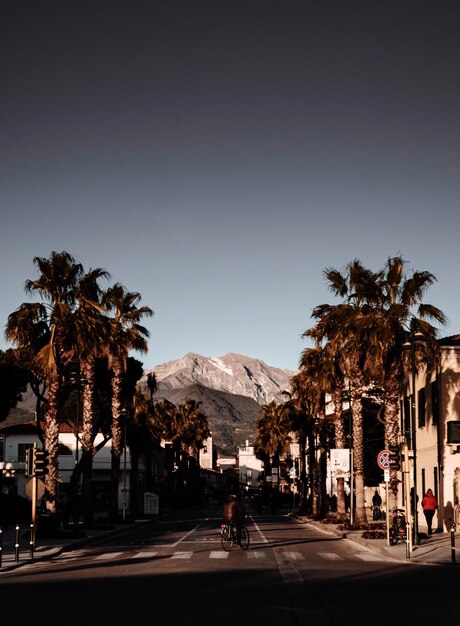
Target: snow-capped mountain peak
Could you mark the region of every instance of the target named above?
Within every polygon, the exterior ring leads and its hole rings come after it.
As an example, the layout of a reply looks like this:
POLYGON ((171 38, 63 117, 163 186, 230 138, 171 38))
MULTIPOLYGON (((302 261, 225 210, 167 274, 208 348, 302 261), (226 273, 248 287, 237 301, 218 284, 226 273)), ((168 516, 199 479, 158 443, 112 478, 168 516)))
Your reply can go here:
POLYGON ((265 404, 271 401, 283 402, 287 399, 282 392, 290 389, 290 379, 296 372, 270 366, 260 360, 234 353, 228 353, 223 356, 206 357, 193 353, 188 353, 181 358, 157 366, 145 372, 144 379, 150 373, 155 373, 158 383, 165 389, 175 389, 194 384, 198 384, 217 390, 252 398, 260 405, 265 404))

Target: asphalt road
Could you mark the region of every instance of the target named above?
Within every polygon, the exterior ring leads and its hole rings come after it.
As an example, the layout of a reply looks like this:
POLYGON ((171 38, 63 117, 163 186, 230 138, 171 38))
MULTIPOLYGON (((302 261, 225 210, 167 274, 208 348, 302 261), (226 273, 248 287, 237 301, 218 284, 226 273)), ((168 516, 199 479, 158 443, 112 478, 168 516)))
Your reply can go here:
POLYGON ((367 624, 382 626, 392 623, 431 625, 434 612, 439 623, 460 624, 456 595, 457 574, 450 566, 420 565, 398 562, 349 540, 334 537, 316 528, 301 524, 288 517, 251 513, 248 523, 251 541, 248 552, 234 546, 230 553, 223 551, 220 542, 221 511, 216 506, 204 510, 174 514, 154 522, 132 526, 122 535, 104 538, 98 543, 66 551, 47 561, 32 563, 0 576, 0 596, 2 600, 2 623, 32 626, 94 626, 102 624, 137 624, 200 625, 215 624, 308 626, 367 624))

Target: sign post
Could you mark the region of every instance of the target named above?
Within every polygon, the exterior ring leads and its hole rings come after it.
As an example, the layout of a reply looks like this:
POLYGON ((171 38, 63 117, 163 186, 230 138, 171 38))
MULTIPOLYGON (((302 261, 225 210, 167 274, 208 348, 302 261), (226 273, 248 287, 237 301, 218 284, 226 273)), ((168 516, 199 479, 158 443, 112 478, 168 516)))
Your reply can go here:
POLYGON ((387 545, 390 545, 390 529, 389 504, 389 495, 390 465, 390 459, 391 453, 388 449, 384 449, 378 453, 377 457, 377 461, 378 465, 384 472, 384 477, 386 492, 386 527, 387 545))

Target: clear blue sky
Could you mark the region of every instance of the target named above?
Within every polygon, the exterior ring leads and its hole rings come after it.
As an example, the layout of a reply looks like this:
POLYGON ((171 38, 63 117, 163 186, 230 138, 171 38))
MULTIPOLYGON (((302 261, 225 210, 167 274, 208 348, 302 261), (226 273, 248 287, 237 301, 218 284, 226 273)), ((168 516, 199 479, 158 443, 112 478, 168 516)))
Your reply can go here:
MULTIPOLYGON (((209 357, 237 351, 275 366, 296 369, 313 307, 334 300, 321 275, 326 267, 342 268, 355 257, 376 271, 391 256, 402 253, 410 269, 432 271, 438 280, 425 299, 443 310, 451 322, 440 335, 460 333, 459 285, 460 107, 460 8, 457 2, 396 2, 184 1, 21 2, 6 0, 1 7, 0 212, 1 322, 26 299, 23 281, 36 276, 32 258, 67 249, 87 268, 103 267, 156 312, 146 323, 150 331, 149 352, 141 358, 146 369, 193 351, 209 357)), ((8 347, 2 335, 0 349, 8 347)))

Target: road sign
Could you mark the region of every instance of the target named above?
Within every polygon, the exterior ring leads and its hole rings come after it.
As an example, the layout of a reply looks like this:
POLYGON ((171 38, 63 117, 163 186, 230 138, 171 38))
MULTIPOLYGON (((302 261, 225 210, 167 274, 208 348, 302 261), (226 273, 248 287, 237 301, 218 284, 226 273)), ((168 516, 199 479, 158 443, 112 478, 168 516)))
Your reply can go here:
POLYGON ((389 469, 385 469, 384 472, 384 482, 388 483, 390 480, 390 471, 389 469))
MULTIPOLYGON (((33 479, 29 479, 26 483, 25 485, 25 489, 26 497, 30 500, 32 499, 33 495, 32 490, 33 492, 33 479)), ((37 498, 39 499, 44 496, 45 490, 45 485, 43 481, 39 479, 37 479, 37 498)))
POLYGON ((378 465, 381 469, 385 470, 390 468, 390 457, 391 453, 389 450, 385 449, 385 450, 380 451, 377 456, 377 461, 378 465))

